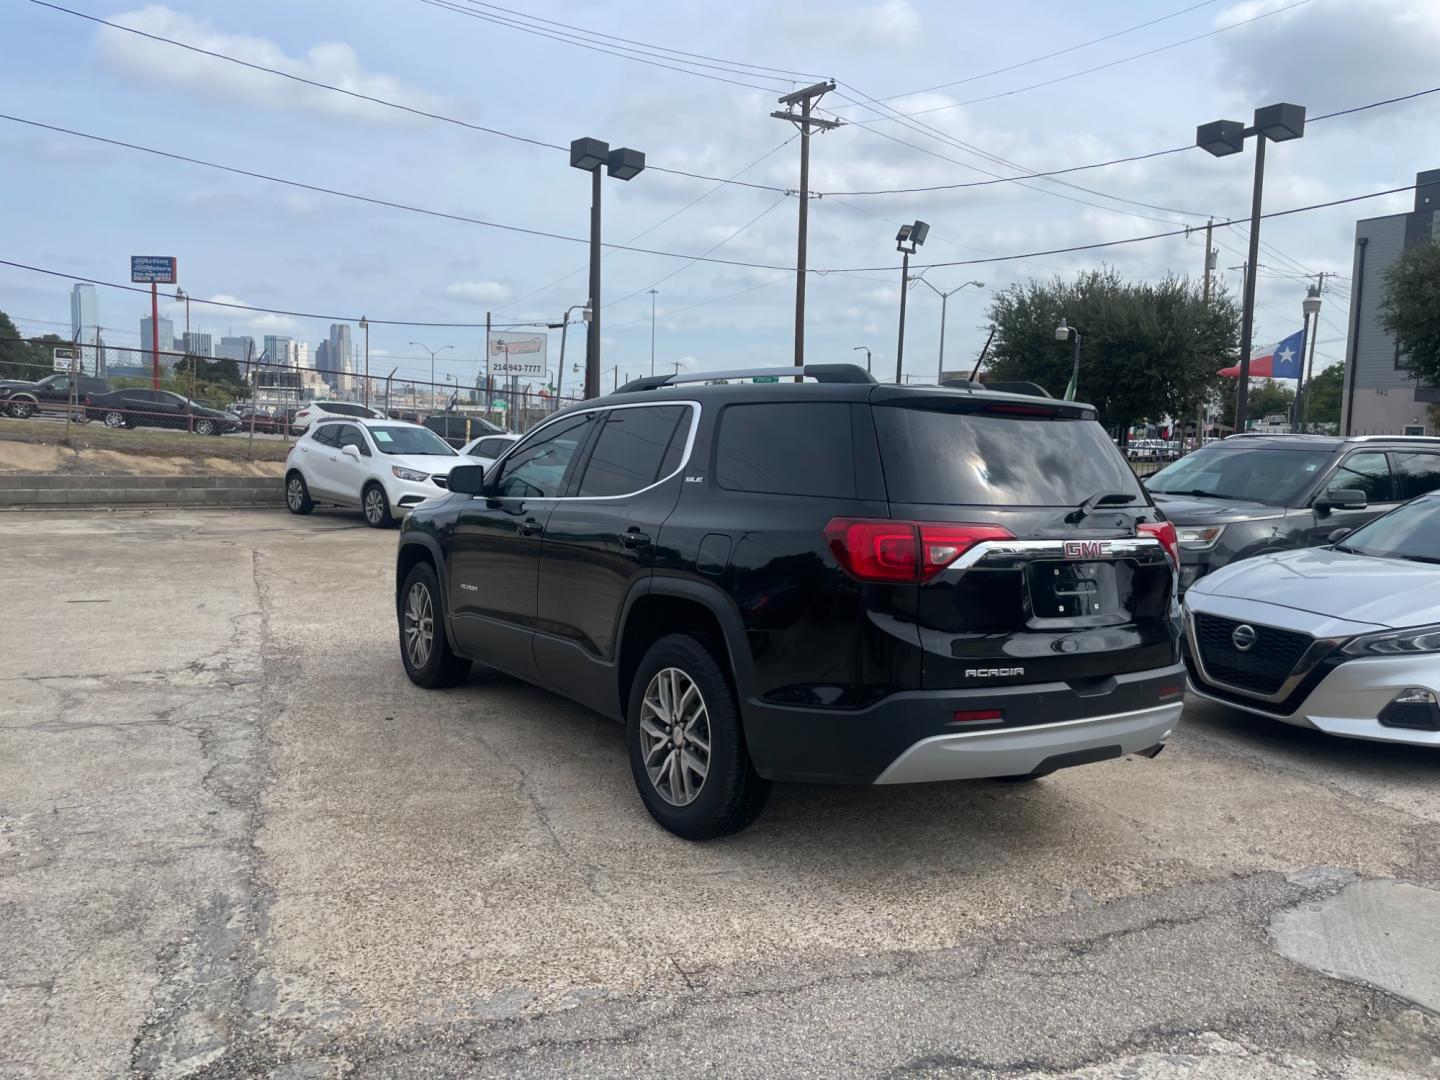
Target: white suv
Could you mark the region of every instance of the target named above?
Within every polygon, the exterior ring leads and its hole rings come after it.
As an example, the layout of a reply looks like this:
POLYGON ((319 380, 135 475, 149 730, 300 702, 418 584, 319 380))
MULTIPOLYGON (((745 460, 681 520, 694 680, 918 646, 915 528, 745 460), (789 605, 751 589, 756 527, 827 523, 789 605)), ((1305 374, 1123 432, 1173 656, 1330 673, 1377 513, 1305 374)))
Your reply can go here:
POLYGON ((291 422, 292 433, 299 434, 309 428, 311 424, 323 418, 359 418, 383 420, 387 418, 383 412, 358 403, 327 400, 318 400, 307 403, 296 412, 291 422))
POLYGON ((391 526, 397 513, 405 513, 429 499, 443 496, 448 489, 448 474, 455 465, 467 461, 428 428, 403 421, 327 417, 315 422, 291 450, 286 460, 286 503, 293 514, 308 514, 317 502, 362 509, 367 523, 376 529, 391 526))
POLYGON ((474 459, 471 463, 477 463, 489 468, 497 460, 516 442, 520 440, 521 434, 488 434, 472 440, 460 448, 460 454, 474 459))

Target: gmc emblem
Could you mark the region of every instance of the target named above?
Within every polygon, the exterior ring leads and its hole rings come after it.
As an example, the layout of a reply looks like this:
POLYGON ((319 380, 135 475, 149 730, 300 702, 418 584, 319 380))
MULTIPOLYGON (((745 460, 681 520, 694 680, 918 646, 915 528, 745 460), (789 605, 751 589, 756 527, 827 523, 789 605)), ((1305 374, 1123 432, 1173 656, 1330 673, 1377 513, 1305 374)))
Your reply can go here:
POLYGON ((1074 540, 1063 542, 1063 556, 1068 559, 1100 559, 1109 555, 1111 548, 1111 542, 1103 540, 1091 540, 1083 541, 1074 540))

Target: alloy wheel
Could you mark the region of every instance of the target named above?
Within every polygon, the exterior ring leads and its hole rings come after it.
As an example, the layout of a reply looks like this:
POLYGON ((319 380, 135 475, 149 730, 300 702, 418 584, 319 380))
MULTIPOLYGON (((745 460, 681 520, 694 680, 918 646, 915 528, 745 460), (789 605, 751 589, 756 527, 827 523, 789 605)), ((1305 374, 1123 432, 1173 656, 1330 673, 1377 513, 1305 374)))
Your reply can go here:
POLYGON ((298 512, 303 503, 304 495, 303 481, 297 476, 291 478, 287 485, 287 505, 293 511, 298 512))
POLYGON ((433 646, 434 632, 433 607, 430 592, 423 582, 415 582, 407 595, 404 623, 405 647, 413 669, 423 669, 430 657, 433 646))
POLYGON ((708 774, 711 751, 711 738, 707 708, 698 686, 682 669, 668 666, 655 674, 643 696, 639 723, 644 767, 655 790, 666 802, 676 806, 687 806, 698 797, 708 774))
POLYGON ((122 428, 125 424, 125 419, 123 414, 117 411, 110 411, 105 414, 104 419, 104 423, 107 428, 117 429, 122 428))
POLYGON ((367 491, 364 501, 364 512, 367 519, 371 524, 376 524, 383 520, 385 509, 385 500, 383 492, 377 487, 373 487, 367 491))

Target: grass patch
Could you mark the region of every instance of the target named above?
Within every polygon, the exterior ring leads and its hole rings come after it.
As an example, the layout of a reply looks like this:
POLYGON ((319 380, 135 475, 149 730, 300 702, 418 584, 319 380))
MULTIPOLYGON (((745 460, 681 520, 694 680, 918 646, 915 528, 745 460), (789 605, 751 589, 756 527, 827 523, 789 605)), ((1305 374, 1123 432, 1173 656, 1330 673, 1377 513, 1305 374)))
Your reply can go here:
POLYGON ((192 458, 197 461, 215 458, 232 461, 284 461, 292 443, 272 436, 264 437, 257 434, 252 442, 247 432, 209 437, 196 435, 186 431, 142 428, 111 430, 96 422, 70 425, 68 442, 63 420, 19 420, 0 418, 0 439, 49 446, 67 446, 75 450, 94 449, 144 456, 192 458))

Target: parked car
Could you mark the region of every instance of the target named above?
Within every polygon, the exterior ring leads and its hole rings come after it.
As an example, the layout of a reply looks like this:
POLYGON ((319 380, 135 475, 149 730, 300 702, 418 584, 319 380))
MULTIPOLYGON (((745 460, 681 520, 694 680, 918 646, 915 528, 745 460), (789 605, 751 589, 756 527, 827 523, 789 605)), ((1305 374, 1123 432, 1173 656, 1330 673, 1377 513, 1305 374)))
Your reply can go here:
POLYGON ((1248 435, 1234 436, 1195 451, 1144 481, 1159 507, 1176 526, 1180 540, 1182 593, 1204 576, 1233 561, 1284 550, 1322 545, 1336 528, 1361 526, 1409 499, 1440 488, 1440 439, 1405 436, 1368 436, 1347 438, 1301 435, 1248 435))
POLYGON ((693 840, 737 831, 759 814, 772 780, 890 784, 991 777, 1034 779, 1057 769, 1161 748, 1180 718, 1183 689, 1173 527, 1164 521, 1088 405, 978 390, 882 385, 852 365, 810 365, 803 383, 696 385, 712 378, 751 378, 776 369, 641 379, 616 394, 558 414, 524 436, 492 470, 462 464, 450 472, 451 496, 416 509, 402 527, 395 580, 400 652, 409 678, 426 688, 453 684, 477 661, 558 692, 624 723, 632 770, 642 801, 661 826, 693 840))
POLYGON ((189 430, 201 435, 217 435, 240 430, 240 420, 234 414, 197 403, 179 394, 161 390, 139 389, 123 389, 107 393, 87 395, 84 408, 90 419, 100 419, 108 428, 156 427, 189 430))
POLYGON ((386 419, 374 420, 366 418, 340 419, 328 417, 314 423, 288 454, 286 464, 286 497, 288 509, 295 514, 309 514, 317 502, 362 509, 367 523, 379 529, 393 525, 397 514, 405 514, 425 501, 446 493, 449 470, 463 460, 442 440, 422 426, 386 419))
POLYGON ((344 418, 387 419, 382 411, 358 403, 327 400, 315 400, 304 405, 295 412, 291 424, 291 433, 297 435, 302 434, 317 419, 335 417, 344 418))
POLYGON ((26 419, 40 412, 57 411, 63 414, 72 400, 77 402, 77 415, 88 419, 81 405, 86 395, 106 393, 110 388, 104 379, 84 375, 74 376, 67 373, 56 373, 37 380, 0 380, 0 415, 8 415, 17 419, 26 419))
POLYGON ((253 429, 256 433, 269 434, 285 434, 293 421, 294 410, 272 409, 258 409, 245 403, 230 407, 240 424, 240 430, 247 432, 253 429))
POLYGON ((522 437, 517 434, 505 433, 503 434, 488 434, 472 440, 461 447, 459 451, 461 455, 474 458, 475 462, 488 468, 497 460, 516 442, 522 437))
POLYGON ((434 432, 452 446, 458 449, 476 437, 483 435, 497 435, 505 433, 503 429, 478 414, 457 412, 445 412, 428 415, 423 421, 423 425, 434 432))
POLYGON ((1353 531, 1339 527, 1335 545, 1270 555, 1227 567, 1198 581, 1185 597, 1190 682, 1198 694, 1252 713, 1346 737, 1440 747, 1440 501, 1440 491, 1414 500, 1353 531))

